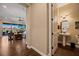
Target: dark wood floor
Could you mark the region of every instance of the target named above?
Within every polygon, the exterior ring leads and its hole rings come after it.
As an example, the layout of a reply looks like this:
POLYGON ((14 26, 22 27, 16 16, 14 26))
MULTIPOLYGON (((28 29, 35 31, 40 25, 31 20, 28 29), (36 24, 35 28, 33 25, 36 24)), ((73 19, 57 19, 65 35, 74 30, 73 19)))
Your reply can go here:
POLYGON ((66 46, 64 47, 60 44, 57 45, 59 46, 55 54, 55 56, 79 56, 79 49, 77 48, 72 49, 70 46, 66 46))
MULTIPOLYGON (((6 35, 5 38, 4 36, 1 40, 0 38, 0 56, 40 56, 40 54, 39 54, 35 51, 33 49, 29 49, 26 47, 25 40, 19 40, 9 41, 6 35)), ((75 48, 76 49, 72 49, 68 46, 64 47, 60 44, 59 43, 59 48, 57 50, 55 54, 55 56, 79 56, 79 49, 75 48)))
POLYGON ((1 40, 0 38, 0 56, 40 56, 40 54, 39 54, 32 49, 29 49, 26 47, 25 40, 19 40, 9 41, 6 35, 5 38, 4 36, 1 40))

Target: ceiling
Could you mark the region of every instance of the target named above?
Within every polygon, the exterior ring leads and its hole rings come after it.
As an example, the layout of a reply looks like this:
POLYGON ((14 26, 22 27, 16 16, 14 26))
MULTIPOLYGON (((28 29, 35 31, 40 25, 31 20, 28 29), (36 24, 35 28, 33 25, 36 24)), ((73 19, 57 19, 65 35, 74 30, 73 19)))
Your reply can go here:
POLYGON ((59 8, 69 4, 70 3, 57 3, 57 5, 59 8))
POLYGON ((0 17, 4 18, 3 19, 3 22, 14 23, 21 24, 25 24, 26 22, 26 7, 20 4, 16 3, 0 3, 0 17), (20 21, 17 19, 22 19, 20 21))
POLYGON ((72 4, 68 4, 60 8, 59 7, 59 12, 62 16, 62 14, 66 15, 64 14, 69 15, 79 16, 79 11, 78 13, 79 9, 79 4, 75 3, 70 3, 72 4))

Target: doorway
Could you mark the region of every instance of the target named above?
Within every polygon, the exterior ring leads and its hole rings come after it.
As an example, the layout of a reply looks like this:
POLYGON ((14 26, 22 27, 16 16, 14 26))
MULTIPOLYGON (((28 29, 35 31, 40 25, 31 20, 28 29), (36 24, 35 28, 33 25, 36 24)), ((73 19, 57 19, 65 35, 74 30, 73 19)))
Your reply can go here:
POLYGON ((75 17, 79 18, 78 17, 77 15, 78 15, 77 9, 78 11, 78 8, 77 8, 79 5, 79 4, 65 4, 59 3, 61 4, 55 3, 57 4, 52 4, 53 8, 52 6, 51 12, 52 14, 51 13, 52 16, 51 17, 53 21, 50 22, 52 22, 51 25, 51 29, 52 27, 51 31, 53 31, 50 33, 53 33, 52 38, 50 39, 52 39, 51 43, 52 43, 51 47, 52 49, 51 53, 53 54, 51 55, 56 55, 61 56, 59 55, 64 56, 79 55, 77 52, 79 51, 78 44, 78 31, 77 33, 78 27, 76 27, 78 24, 79 19, 78 21, 75 17), (74 7, 71 7, 72 6, 74 7))
POLYGON ((27 27, 26 22, 26 7, 18 3, 10 3, 12 4, 6 3, 1 3, 0 6, 0 21, 1 19, 0 24, 0 38, 1 36, 0 41, 0 48, 1 46, 0 50, 0 52, 1 50, 0 55, 12 55, 8 53, 12 53, 16 54, 17 52, 17 55, 21 54, 23 49, 27 48, 26 47, 26 25, 27 27), (16 53, 14 52, 12 52, 12 50, 16 51, 16 53))

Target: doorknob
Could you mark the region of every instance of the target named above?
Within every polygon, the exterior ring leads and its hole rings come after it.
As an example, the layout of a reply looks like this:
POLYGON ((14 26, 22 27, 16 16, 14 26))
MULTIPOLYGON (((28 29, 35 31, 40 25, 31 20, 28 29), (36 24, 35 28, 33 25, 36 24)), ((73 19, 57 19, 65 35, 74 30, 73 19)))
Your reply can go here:
POLYGON ((53 50, 53 45, 52 48, 53 50))
POLYGON ((52 34, 53 36, 53 33, 52 34))
POLYGON ((53 21, 53 17, 51 20, 53 21))

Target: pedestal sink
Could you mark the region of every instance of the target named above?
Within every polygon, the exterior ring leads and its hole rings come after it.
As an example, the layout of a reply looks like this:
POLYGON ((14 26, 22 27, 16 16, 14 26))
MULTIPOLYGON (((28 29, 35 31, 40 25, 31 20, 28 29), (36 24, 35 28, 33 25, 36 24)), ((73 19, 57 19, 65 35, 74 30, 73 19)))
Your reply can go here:
POLYGON ((66 44, 66 36, 69 36, 71 34, 69 33, 60 33, 58 34, 63 36, 63 46, 67 45, 66 44))

